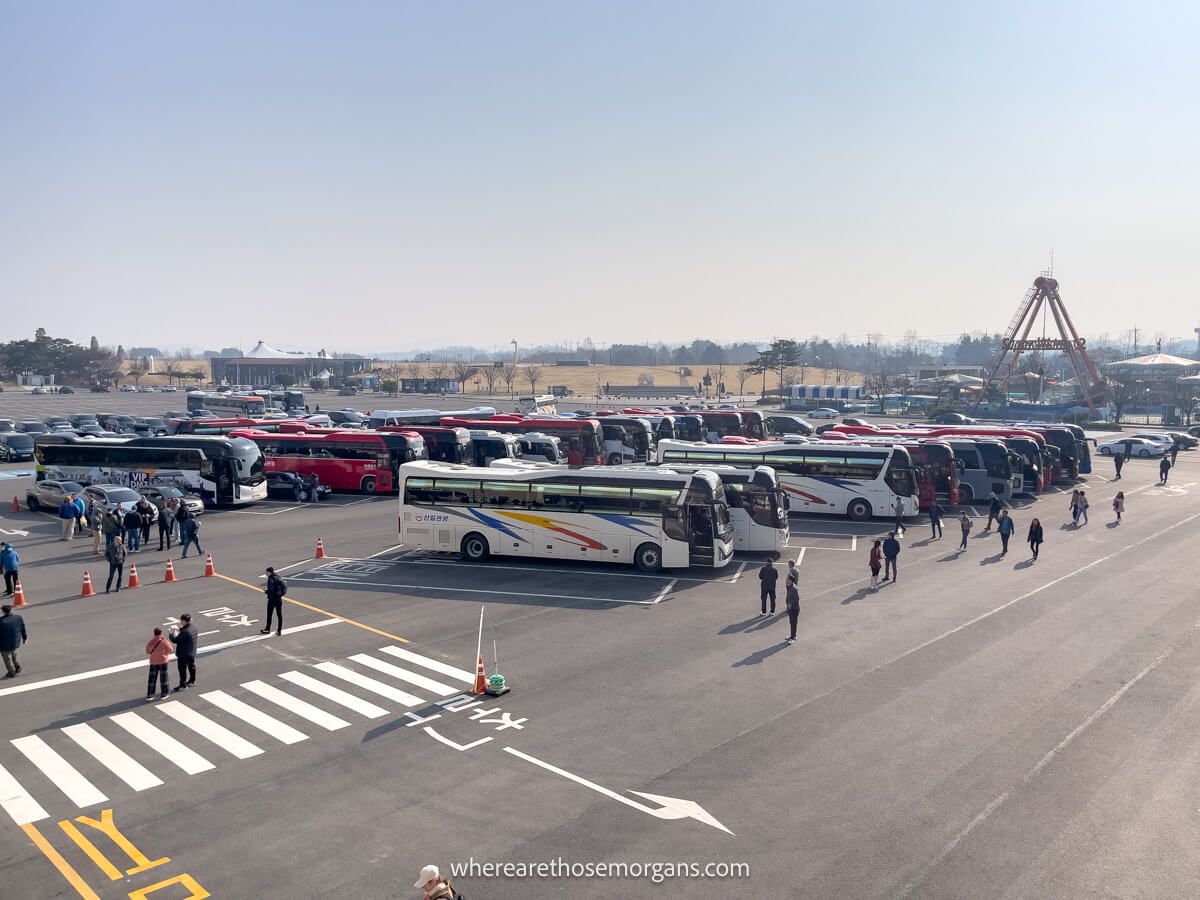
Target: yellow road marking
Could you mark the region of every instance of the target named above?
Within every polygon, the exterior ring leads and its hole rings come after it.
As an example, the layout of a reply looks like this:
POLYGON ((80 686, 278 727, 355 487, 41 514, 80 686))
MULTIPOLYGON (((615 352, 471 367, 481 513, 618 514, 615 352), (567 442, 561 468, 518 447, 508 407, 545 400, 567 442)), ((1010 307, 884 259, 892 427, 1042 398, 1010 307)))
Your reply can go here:
MULTIPOLYGON (((358 621, 298 600, 289 596, 285 596, 284 601, 306 609, 344 622, 359 628, 401 643, 412 643, 408 639, 390 633, 358 621)), ((263 592, 261 586, 254 585, 220 573, 215 573, 217 577, 229 582, 249 589, 259 593, 263 592)))
POLYGON ((84 880, 78 873, 59 853, 32 823, 26 823, 20 827, 84 900, 102 900, 99 896, 84 880))
POLYGON ((122 879, 124 875, 88 838, 84 836, 70 820, 64 820, 59 822, 60 827, 110 879, 114 881, 122 879))

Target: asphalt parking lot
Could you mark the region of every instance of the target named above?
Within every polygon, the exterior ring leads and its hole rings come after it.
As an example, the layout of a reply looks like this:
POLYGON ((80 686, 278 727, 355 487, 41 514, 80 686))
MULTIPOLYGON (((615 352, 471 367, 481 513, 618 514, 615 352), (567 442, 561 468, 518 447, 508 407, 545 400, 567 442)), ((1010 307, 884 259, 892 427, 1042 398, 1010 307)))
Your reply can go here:
MULTIPOLYGON (((0 683, 0 881, 24 897, 378 897, 407 896, 422 864, 513 862, 748 864, 749 876, 672 879, 466 876, 454 879, 465 896, 499 898, 650 896, 725 897, 750 892, 796 897, 1187 896, 1200 860, 1195 804, 1199 601, 1187 565, 1200 522, 1200 453, 1183 453, 1167 487, 1158 486, 1156 461, 1131 460, 1117 486, 1105 459, 1087 480, 1092 521, 1074 529, 1059 491, 1016 504, 1017 535, 1007 558, 981 529, 960 555, 953 521, 940 542, 915 521, 904 538, 898 584, 866 590, 868 543, 886 524, 795 517, 790 548, 803 578, 800 641, 786 646, 787 617, 759 618, 755 558, 718 570, 657 573, 526 561, 468 566, 454 558, 397 547, 395 498, 340 496, 320 505, 273 502, 207 514, 201 539, 219 575, 203 577, 203 559, 174 560, 180 581, 162 583, 167 553, 136 553, 143 588, 79 598, 84 568, 99 585, 105 571, 84 540, 64 545, 52 517, 2 508, 0 537, 20 547, 30 637, 19 678, 0 683), (186 610, 202 632, 197 687, 154 705, 144 701, 146 639, 186 610), (263 636, 262 568, 274 564, 291 585, 283 637, 263 636), (469 693, 482 605, 486 656, 507 678, 513 692, 479 704, 469 693), (1034 565, 1020 541, 1033 514, 1047 526, 1042 558, 1034 565), (1109 503, 1118 486, 1128 496, 1125 522, 1114 526, 1109 503), (312 558, 320 537, 328 558, 312 558)), ((21 466, 0 467, 0 499, 25 494, 21 466)), ((164 410, 171 395, 98 395, 108 409, 133 396, 164 410)))

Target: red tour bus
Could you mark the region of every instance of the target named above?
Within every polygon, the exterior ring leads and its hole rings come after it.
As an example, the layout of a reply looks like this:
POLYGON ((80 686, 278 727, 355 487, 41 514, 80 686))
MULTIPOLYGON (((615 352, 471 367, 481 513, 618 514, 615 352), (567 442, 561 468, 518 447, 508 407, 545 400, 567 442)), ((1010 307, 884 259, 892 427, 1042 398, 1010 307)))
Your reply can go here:
POLYGON ((301 419, 271 419, 265 420, 241 417, 233 418, 221 418, 210 417, 177 421, 174 434, 183 435, 187 434, 200 435, 226 435, 235 430, 248 429, 271 433, 293 429, 297 426, 309 426, 301 419))
POLYGON ((471 420, 452 417, 443 417, 442 426, 461 427, 476 430, 489 430, 518 435, 530 432, 539 432, 559 438, 569 466, 583 466, 606 465, 607 457, 604 446, 602 426, 598 419, 582 418, 521 418, 513 416, 497 416, 484 420, 471 420))
POLYGON ((926 511, 932 506, 935 497, 939 497, 953 506, 959 504, 958 471, 951 446, 943 441, 935 439, 921 439, 883 434, 869 434, 857 435, 835 430, 829 430, 822 434, 821 439, 858 441, 864 443, 884 443, 902 446, 908 451, 917 475, 916 480, 918 491, 919 511, 926 511))
POLYGON ((321 433, 272 434, 252 429, 231 432, 230 437, 245 437, 255 442, 263 453, 266 472, 286 471, 304 475, 315 475, 319 481, 337 491, 361 491, 367 493, 387 493, 396 489, 389 449, 382 435, 358 431, 328 431, 321 433))

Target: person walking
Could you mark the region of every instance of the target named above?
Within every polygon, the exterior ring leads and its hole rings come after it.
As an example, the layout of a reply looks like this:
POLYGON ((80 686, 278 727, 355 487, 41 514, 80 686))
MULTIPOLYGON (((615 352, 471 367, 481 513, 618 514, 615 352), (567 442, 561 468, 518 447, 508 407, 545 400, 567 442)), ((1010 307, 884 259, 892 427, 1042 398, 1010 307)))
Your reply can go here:
POLYGON ((776 588, 778 573, 774 565, 774 557, 769 557, 759 571, 761 611, 760 616, 768 616, 767 603, 769 597, 770 603, 770 615, 774 614, 776 610, 776 588))
POLYGON ((112 543, 107 549, 105 554, 109 567, 105 593, 110 593, 115 575, 116 581, 116 592, 120 591, 123 578, 123 568, 127 554, 121 535, 115 535, 112 543))
POLYGON ((122 522, 126 537, 127 552, 135 553, 139 551, 142 532, 142 518, 135 505, 125 512, 122 522))
POLYGON ((174 645, 178 672, 178 686, 174 689, 177 693, 195 685, 196 667, 195 661, 198 645, 198 631, 189 613, 184 613, 180 615, 180 625, 171 627, 170 638, 174 645))
POLYGON ((1039 555, 1040 546, 1043 542, 1044 538, 1043 528, 1038 518, 1034 518, 1031 523, 1029 529, 1027 539, 1032 551, 1032 559, 1036 561, 1039 555))
POLYGON ((790 645, 795 643, 800 609, 800 599, 796 580, 789 577, 786 581, 785 603, 790 627, 790 633, 786 643, 790 645))
POLYGON ((170 551, 172 544, 172 535, 176 500, 172 498, 158 505, 158 514, 157 523, 158 527, 159 551, 163 551, 165 541, 165 548, 170 551))
POLYGON ((929 510, 930 523, 932 532, 932 539, 941 539, 943 535, 942 532, 942 519, 944 515, 944 510, 936 499, 929 510))
POLYGON ((869 567, 871 574, 870 588, 874 591, 878 590, 879 586, 879 578, 883 563, 882 540, 875 539, 869 553, 869 567))
POLYGON ((140 520, 140 535, 139 546, 149 544, 150 530, 155 517, 154 508, 150 502, 144 497, 141 497, 134 507, 138 513, 140 520))
POLYGON ((1115 475, 1114 480, 1120 480, 1123 466, 1126 458, 1123 451, 1117 451, 1113 456, 1114 461, 1115 475))
POLYGON ((83 499, 76 494, 72 499, 76 514, 75 519, 75 525, 76 531, 82 533, 84 529, 85 525, 84 517, 86 512, 86 505, 83 499))
POLYGON ((1083 490, 1079 491, 1076 509, 1076 525, 1080 524, 1079 520, 1082 519, 1082 524, 1087 524, 1088 520, 1088 510, 1090 503, 1083 490))
POLYGON ((278 615, 278 624, 275 632, 277 636, 282 635, 283 615, 283 599, 286 595, 287 587, 286 582, 276 574, 273 567, 266 567, 267 580, 264 590, 267 597, 267 616, 266 627, 259 632, 263 634, 270 634, 273 615, 278 615))
POLYGON ((1119 491, 1114 498, 1112 503, 1114 512, 1116 516, 1116 523, 1120 525, 1125 505, 1125 496, 1123 491, 1119 491))
POLYGON ((895 520, 895 533, 902 536, 906 530, 903 523, 904 511, 904 498, 897 496, 894 504, 895 520))
POLYGON ((1006 510, 1002 510, 999 518, 997 522, 997 531, 1001 539, 1002 545, 1002 555, 1007 555, 1009 540, 1015 529, 1015 525, 1012 519, 1006 510))
MULTIPOLYGON (((199 543, 198 534, 200 524, 195 516, 190 515, 180 524, 181 536, 181 543, 182 551, 181 558, 187 558, 187 552, 190 545, 194 544, 198 554, 205 552, 199 543)), ((182 505, 178 508, 184 509, 182 505)))
POLYGON ((29 639, 22 616, 13 613, 10 605, 5 604, 0 609, 0 656, 3 660, 6 672, 5 678, 12 678, 21 672, 22 668, 17 657, 17 651, 29 639))
POLYGON ((76 510, 73 495, 68 495, 61 503, 58 511, 61 527, 61 535, 60 540, 65 541, 73 540, 76 522, 76 510))
POLYGON ((1174 442, 1171 447, 1169 452, 1170 454, 1170 458, 1171 466, 1174 467, 1176 463, 1179 450, 1179 446, 1178 442, 1174 442))
POLYGON ((991 522, 1000 518, 1000 511, 1002 508, 1000 501, 1000 495, 994 491, 991 492, 991 503, 988 504, 988 526, 984 527, 985 532, 991 532, 991 522))
POLYGON ((145 649, 149 657, 150 665, 147 686, 147 701, 155 701, 156 684, 161 680, 161 691, 157 699, 166 699, 169 695, 168 661, 170 656, 174 651, 174 647, 168 639, 164 636, 161 628, 156 627, 153 631, 153 636, 148 642, 145 649))
POLYGON ((1069 508, 1071 515, 1073 524, 1077 526, 1078 524, 1079 510, 1079 497, 1081 492, 1077 489, 1073 491, 1069 504, 1069 508))
POLYGON ((962 536, 958 550, 967 550, 968 537, 973 525, 972 521, 964 511, 960 516, 959 522, 962 536))
POLYGON ((896 539, 895 532, 891 532, 883 542, 882 547, 885 564, 883 582, 889 581, 889 572, 893 583, 897 581, 898 557, 901 549, 900 542, 896 539))
POLYGON ((19 580, 19 555, 9 542, 4 542, 0 547, 0 570, 3 574, 5 585, 5 596, 13 596, 15 589, 15 585, 19 580))
POLYGON ((121 535, 122 529, 121 521, 118 513, 113 510, 108 510, 104 512, 101 524, 101 530, 104 536, 106 553, 113 544, 115 539, 121 535))
POLYGON ((1167 483, 1169 472, 1172 467, 1172 463, 1165 455, 1160 463, 1159 472, 1160 470, 1160 480, 1159 484, 1165 485, 1167 483))
POLYGON ((103 538, 104 508, 92 498, 87 508, 86 519, 93 542, 93 555, 100 555, 100 544, 103 538))
POLYGON ((184 523, 193 516, 183 502, 179 501, 176 505, 174 512, 174 527, 176 539, 181 543, 183 542, 184 523))
POLYGON ((794 560, 789 559, 787 562, 788 568, 786 577, 792 578, 798 585, 799 579, 799 572, 794 560))

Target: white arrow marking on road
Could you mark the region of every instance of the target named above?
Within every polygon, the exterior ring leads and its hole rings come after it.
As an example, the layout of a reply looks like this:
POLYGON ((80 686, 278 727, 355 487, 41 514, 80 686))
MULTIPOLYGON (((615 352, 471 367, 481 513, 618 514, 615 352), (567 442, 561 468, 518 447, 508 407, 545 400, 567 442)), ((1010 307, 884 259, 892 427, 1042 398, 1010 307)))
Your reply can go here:
POLYGON ((0 529, 0 534, 16 536, 28 536, 29 532, 25 530, 16 530, 0 529))
POLYGON ((557 774, 628 806, 658 818, 668 820, 692 818, 732 835, 734 834, 698 804, 692 801, 648 793, 633 791, 629 792, 661 805, 657 808, 645 805, 560 768, 510 747, 504 747, 504 751, 557 774))

